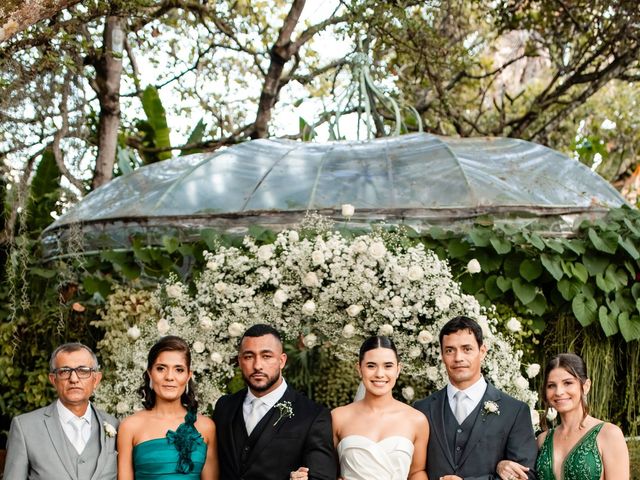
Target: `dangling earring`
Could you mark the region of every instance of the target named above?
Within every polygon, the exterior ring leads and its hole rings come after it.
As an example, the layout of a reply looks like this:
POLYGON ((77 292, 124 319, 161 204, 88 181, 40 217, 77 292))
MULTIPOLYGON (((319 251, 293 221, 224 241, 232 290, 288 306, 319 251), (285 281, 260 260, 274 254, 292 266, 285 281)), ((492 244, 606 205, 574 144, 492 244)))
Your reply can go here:
POLYGON ((582 396, 582 400, 584 404, 585 405, 587 405, 588 404, 587 399, 587 394, 585 393, 584 392, 582 396))
POLYGON ((188 395, 189 393, 189 381, 186 386, 185 393, 186 394, 188 395))
POLYGON ((149 389, 152 390, 153 390, 153 384, 151 379, 149 379, 149 389))

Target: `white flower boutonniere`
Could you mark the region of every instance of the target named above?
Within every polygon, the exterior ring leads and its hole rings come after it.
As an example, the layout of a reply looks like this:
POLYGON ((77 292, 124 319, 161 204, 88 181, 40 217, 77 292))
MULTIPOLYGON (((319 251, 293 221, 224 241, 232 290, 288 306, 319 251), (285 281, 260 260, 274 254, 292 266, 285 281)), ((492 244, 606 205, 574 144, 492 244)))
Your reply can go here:
POLYGON ((117 432, 116 428, 112 425, 109 423, 105 421, 104 423, 103 421, 103 426, 105 433, 106 436, 112 438, 116 436, 117 432))
POLYGON ((273 426, 276 426, 281 419, 286 418, 293 418, 294 414, 291 402, 289 401, 283 401, 276 404, 275 406, 279 411, 279 416, 273 426))
POLYGON ((485 401, 483 405, 483 415, 486 416, 489 414, 493 414, 500 415, 499 405, 496 402, 492 401, 485 401))

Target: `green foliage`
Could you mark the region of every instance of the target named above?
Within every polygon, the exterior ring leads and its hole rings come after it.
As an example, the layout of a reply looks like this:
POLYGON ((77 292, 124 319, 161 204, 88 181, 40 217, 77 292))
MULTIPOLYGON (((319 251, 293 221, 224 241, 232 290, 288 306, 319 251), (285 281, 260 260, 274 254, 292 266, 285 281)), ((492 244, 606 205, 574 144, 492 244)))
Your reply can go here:
MULTIPOLYGON (((204 133, 205 135, 206 124, 203 119, 200 119, 190 134, 188 139, 186 143, 188 145, 197 143, 203 140, 204 133)), ((202 152, 202 149, 184 149, 180 151, 179 157, 180 156, 188 155, 202 152)))
POLYGON ((60 197, 60 191, 59 184, 61 177, 61 173, 58 167, 52 149, 47 149, 43 154, 34 175, 30 188, 29 196, 26 209, 26 230, 36 236, 47 226, 51 223, 52 219, 51 212, 60 212, 60 207, 58 204, 60 197))
POLYGON ((640 242, 640 212, 623 207, 610 211, 607 216, 594 222, 584 221, 571 238, 545 238, 529 230, 510 232, 501 227, 488 225, 485 219, 463 235, 452 232, 431 232, 423 242, 450 260, 454 270, 464 270, 468 261, 474 258, 480 262, 483 271, 474 275, 464 273, 461 278, 463 289, 479 298, 485 298, 487 304, 498 302, 514 306, 515 311, 524 316, 539 318, 541 323, 552 321, 559 314, 572 313, 584 328, 596 322, 608 337, 620 333, 627 342, 640 339, 640 273, 638 249, 640 242))
POLYGON ((156 88, 151 85, 145 88, 142 97, 142 105, 147 118, 146 121, 142 120, 138 122, 138 128, 143 135, 143 142, 146 147, 153 147, 166 150, 162 152, 155 153, 143 152, 145 164, 155 163, 155 162, 171 158, 171 153, 170 130, 167 123, 166 113, 158 92, 156 88))

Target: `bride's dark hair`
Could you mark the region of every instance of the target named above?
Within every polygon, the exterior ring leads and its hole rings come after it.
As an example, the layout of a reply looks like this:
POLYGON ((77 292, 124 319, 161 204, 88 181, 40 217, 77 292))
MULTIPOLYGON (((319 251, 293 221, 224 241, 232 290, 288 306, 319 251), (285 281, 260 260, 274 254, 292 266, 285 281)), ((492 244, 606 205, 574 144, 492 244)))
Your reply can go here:
POLYGON ((362 344, 359 351, 359 360, 360 364, 364 359, 364 355, 369 351, 378 348, 386 348, 390 349, 394 352, 397 362, 399 359, 396 347, 393 341, 389 337, 383 336, 374 336, 366 339, 362 344))
MULTIPOLYGON (((156 394, 150 384, 150 377, 148 372, 153 366, 160 353, 167 351, 176 351, 184 354, 188 370, 191 370, 191 354, 189 346, 186 341, 179 337, 175 336, 165 336, 152 346, 149 352, 147 368, 143 374, 143 383, 138 392, 142 398, 142 402, 145 409, 149 410, 155 406, 156 400, 156 394)), ((181 397, 181 404, 186 407, 189 411, 197 411, 198 404, 195 391, 195 384, 192 379, 189 379, 187 386, 181 397)))

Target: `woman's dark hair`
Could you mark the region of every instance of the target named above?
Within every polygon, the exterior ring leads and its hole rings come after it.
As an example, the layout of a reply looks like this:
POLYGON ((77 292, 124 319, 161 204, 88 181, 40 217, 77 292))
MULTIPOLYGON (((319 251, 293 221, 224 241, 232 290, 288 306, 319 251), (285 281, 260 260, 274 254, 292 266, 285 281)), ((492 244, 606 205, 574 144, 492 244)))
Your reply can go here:
POLYGON ((447 322, 442 328, 439 334, 439 340, 441 348, 444 336, 452 334, 462 330, 468 330, 473 334, 478 344, 478 347, 482 346, 483 342, 483 333, 481 328, 477 321, 465 316, 457 316, 447 322))
POLYGON ((383 336, 374 336, 366 339, 362 344, 359 351, 359 364, 363 361, 365 354, 369 351, 378 348, 385 348, 390 349, 394 352, 397 362, 399 359, 396 347, 393 341, 389 337, 383 336))
MULTIPOLYGON (((181 352, 185 356, 187 367, 190 371, 191 363, 191 355, 189 346, 186 341, 179 337, 175 336, 165 336, 152 346, 149 352, 148 357, 147 368, 143 374, 143 383, 138 392, 142 398, 142 402, 145 409, 149 410, 155 406, 156 400, 156 394, 150 386, 150 377, 148 371, 152 368, 158 357, 162 352, 171 351, 181 352)), ((181 403, 190 411, 197 411, 198 403, 196 398, 195 385, 192 379, 189 379, 187 386, 181 397, 181 403)))
MULTIPOLYGON (((552 357, 548 362, 544 371, 544 379, 543 379, 541 396, 545 410, 549 407, 546 396, 546 388, 550 372, 557 368, 561 368, 565 370, 574 377, 579 380, 582 390, 588 378, 586 364, 581 357, 574 353, 561 353, 552 357)), ((583 408, 583 422, 589 413, 589 408, 586 399, 586 394, 581 395, 581 404, 583 408)))

